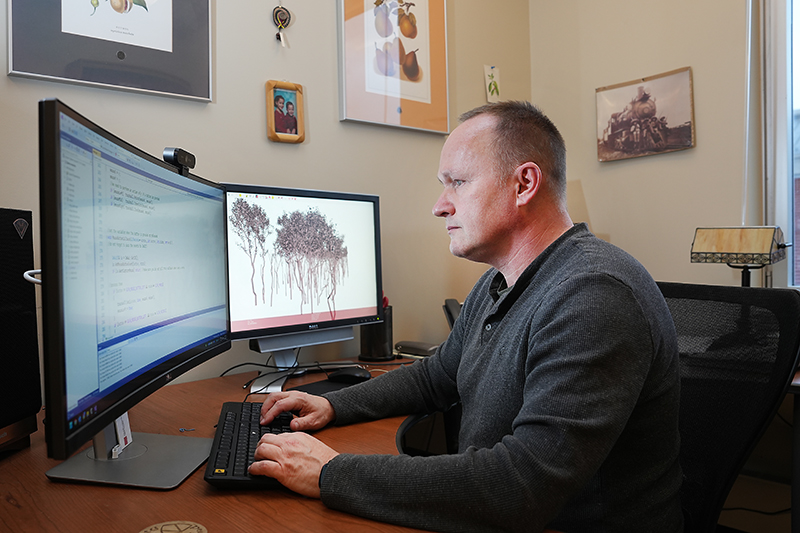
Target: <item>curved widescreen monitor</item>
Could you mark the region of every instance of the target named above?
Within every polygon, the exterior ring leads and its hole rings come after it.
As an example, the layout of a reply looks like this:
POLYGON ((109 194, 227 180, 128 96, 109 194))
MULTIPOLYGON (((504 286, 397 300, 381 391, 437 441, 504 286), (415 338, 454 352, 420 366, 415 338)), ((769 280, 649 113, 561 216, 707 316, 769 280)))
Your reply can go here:
POLYGON ((232 339, 251 339, 251 346, 262 352, 271 352, 279 367, 292 367, 291 349, 352 338, 352 327, 383 321, 379 211, 379 197, 371 195, 235 184, 223 184, 226 190, 229 285, 232 339))
POLYGON ((40 181, 42 244, 43 329, 47 451, 49 456, 63 460, 94 438, 94 452, 77 454, 47 474, 52 478, 150 486, 147 477, 161 473, 148 473, 148 467, 159 464, 157 454, 171 447, 181 455, 188 445, 198 445, 202 465, 203 439, 179 437, 172 445, 157 436, 133 433, 133 445, 121 451, 123 460, 139 454, 138 460, 105 461, 111 452, 107 437, 114 434, 115 421, 138 402, 179 375, 231 347, 227 295, 224 189, 149 155, 108 132, 57 100, 40 101, 40 181), (83 478, 84 472, 95 470, 109 479, 83 478))

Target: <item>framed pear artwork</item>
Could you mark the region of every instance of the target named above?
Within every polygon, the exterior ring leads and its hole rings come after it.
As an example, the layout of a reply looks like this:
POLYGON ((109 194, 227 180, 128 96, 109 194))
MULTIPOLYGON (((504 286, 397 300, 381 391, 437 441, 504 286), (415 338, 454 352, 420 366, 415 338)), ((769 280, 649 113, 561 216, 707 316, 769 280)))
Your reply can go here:
POLYGON ((340 91, 340 120, 372 123, 447 134, 449 130, 445 0, 338 0, 340 91))

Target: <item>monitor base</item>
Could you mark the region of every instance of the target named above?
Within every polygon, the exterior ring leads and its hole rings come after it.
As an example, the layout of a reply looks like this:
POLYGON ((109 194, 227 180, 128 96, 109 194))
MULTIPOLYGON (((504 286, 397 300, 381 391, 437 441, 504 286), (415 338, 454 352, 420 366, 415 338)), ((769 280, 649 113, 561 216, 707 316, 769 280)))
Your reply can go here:
POLYGON ((213 439, 182 436, 141 433, 133 432, 133 442, 120 453, 119 458, 111 460, 97 460, 91 447, 79 452, 45 473, 52 481, 117 485, 129 487, 165 490, 174 489, 207 461, 213 439))

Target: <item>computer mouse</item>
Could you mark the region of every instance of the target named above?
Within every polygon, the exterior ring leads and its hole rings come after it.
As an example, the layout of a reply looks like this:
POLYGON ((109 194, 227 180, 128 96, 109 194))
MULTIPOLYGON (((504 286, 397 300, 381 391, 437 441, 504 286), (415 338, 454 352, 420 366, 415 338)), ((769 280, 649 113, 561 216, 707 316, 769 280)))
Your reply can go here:
POLYGON ((370 379, 371 375, 369 371, 360 367, 355 366, 351 367, 346 367, 332 372, 327 376, 327 380, 334 382, 350 384, 356 384, 370 379))

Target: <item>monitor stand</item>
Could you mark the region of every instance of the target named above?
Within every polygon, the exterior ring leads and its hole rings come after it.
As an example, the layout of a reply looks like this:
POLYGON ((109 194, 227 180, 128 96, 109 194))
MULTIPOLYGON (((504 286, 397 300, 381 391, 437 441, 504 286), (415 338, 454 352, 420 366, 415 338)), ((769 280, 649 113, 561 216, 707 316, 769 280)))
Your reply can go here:
POLYGON ((353 326, 346 327, 308 331, 250 339, 249 345, 251 350, 261 353, 269 353, 278 372, 271 372, 254 380, 250 389, 251 394, 263 394, 281 391, 287 378, 291 376, 297 376, 306 372, 305 368, 298 368, 298 354, 294 351, 300 348, 350 340, 354 338, 353 326))
POLYGON ((281 391, 287 378, 291 376, 298 376, 305 373, 305 369, 292 368, 297 366, 297 357, 294 349, 284 349, 271 352, 271 357, 274 364, 277 368, 276 372, 265 375, 258 378, 252 382, 250 390, 251 394, 263 394, 281 391))
POLYGON ((132 432, 132 441, 114 458, 97 458, 95 449, 106 449, 107 429, 93 438, 93 446, 79 452, 46 473, 48 478, 55 481, 118 485, 129 487, 166 490, 173 489, 207 461, 211 449, 212 439, 182 436, 132 432))

